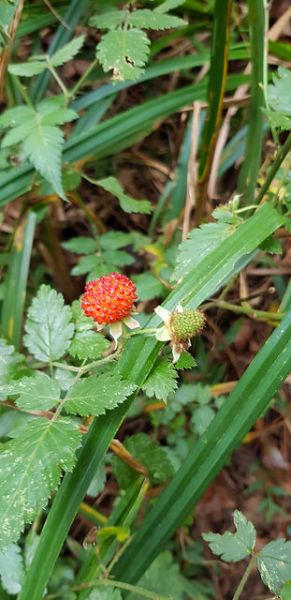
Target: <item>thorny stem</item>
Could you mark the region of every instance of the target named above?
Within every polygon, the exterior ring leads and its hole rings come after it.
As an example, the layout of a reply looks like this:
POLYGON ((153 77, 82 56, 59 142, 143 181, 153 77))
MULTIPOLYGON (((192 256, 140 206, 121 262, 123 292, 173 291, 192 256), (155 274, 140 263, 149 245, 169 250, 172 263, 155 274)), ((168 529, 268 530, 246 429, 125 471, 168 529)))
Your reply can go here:
POLYGON ((253 555, 242 577, 234 595, 232 599, 233 600, 238 600, 240 597, 246 583, 256 562, 256 555, 253 555))
MULTIPOLYGON (((60 415, 67 398, 69 391, 68 389, 64 397, 59 404, 56 410, 52 419, 52 421, 55 421, 60 415)), ((80 379, 83 373, 83 367, 86 359, 85 359, 82 364, 81 367, 80 366, 72 383, 72 386, 80 379)))

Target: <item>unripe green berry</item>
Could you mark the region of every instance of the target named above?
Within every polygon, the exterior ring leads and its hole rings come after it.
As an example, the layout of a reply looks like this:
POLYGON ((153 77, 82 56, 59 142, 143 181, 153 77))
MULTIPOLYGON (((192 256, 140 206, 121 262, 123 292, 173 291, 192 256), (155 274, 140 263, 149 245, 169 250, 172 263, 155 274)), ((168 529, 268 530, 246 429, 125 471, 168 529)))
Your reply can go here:
POLYGON ((189 339, 193 337, 199 333, 202 329, 204 325, 205 321, 205 317, 202 313, 194 309, 190 309, 180 313, 178 312, 172 314, 170 324, 170 328, 177 341, 184 341, 189 339))

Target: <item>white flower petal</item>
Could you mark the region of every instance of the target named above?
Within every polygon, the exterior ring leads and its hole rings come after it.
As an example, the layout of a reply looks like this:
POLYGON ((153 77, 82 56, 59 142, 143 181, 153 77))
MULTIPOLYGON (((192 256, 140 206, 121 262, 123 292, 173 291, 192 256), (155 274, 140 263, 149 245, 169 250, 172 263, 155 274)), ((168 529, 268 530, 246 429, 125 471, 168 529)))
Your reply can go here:
POLYGON ((178 361, 182 353, 181 351, 178 351, 175 345, 172 346, 173 362, 174 364, 178 361))
POLYGON ((123 319, 123 323, 130 329, 140 328, 140 323, 135 319, 131 316, 129 316, 123 319))
POLYGON ((159 305, 154 309, 156 313, 167 326, 167 322, 168 323, 171 316, 171 314, 168 310, 163 307, 159 305))
POLYGON ((184 311, 184 309, 181 304, 178 304, 175 310, 175 311, 179 313, 183 313, 184 311))
POLYGON ((171 337, 169 331, 166 326, 164 326, 158 329, 157 330, 155 334, 156 339, 160 341, 170 341, 171 339, 171 337))
POLYGON ((116 322, 111 324, 109 327, 109 329, 110 333, 114 340, 115 344, 115 349, 116 349, 118 344, 118 340, 122 335, 122 322, 120 321, 116 321, 116 322))

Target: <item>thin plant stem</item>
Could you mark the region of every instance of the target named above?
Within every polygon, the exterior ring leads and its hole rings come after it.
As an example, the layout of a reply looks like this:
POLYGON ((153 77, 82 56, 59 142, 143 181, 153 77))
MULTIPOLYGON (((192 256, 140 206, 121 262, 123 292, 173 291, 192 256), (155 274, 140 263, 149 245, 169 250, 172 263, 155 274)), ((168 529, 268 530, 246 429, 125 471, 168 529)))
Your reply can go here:
POLYGON ((256 561, 256 557, 254 554, 251 559, 242 577, 234 595, 232 600, 239 600, 240 597, 246 583, 255 565, 256 561))
POLYGON ((65 97, 67 102, 68 102, 69 98, 69 93, 65 85, 59 76, 55 69, 50 63, 48 60, 47 65, 48 63, 48 68, 50 72, 61 89, 65 97))
POLYGON ((228 310, 238 314, 244 314, 258 320, 268 321, 276 321, 280 322, 285 314, 281 313, 277 313, 265 311, 257 310, 249 306, 240 306, 226 302, 227 301, 218 300, 207 304, 207 308, 214 306, 228 310))
POLYGON ((33 108, 33 105, 27 92, 25 86, 24 87, 17 76, 13 76, 14 83, 15 83, 24 101, 29 107, 33 108))
POLYGON ((289 134, 283 146, 279 150, 271 168, 268 173, 264 183, 259 192, 256 200, 258 204, 262 201, 265 195, 268 190, 271 183, 282 163, 285 158, 291 150, 291 134, 289 134))
MULTIPOLYGON (((72 586, 71 591, 81 591, 89 588, 108 587, 112 587, 128 591, 140 596, 146 598, 150 600, 169 600, 169 596, 162 596, 138 586, 128 584, 124 582, 104 579, 105 580, 94 580, 89 582, 85 582, 76 586, 72 586)), ((46 600, 54 600, 61 597, 63 595, 60 591, 46 596, 46 600)))
POLYGON ((70 98, 74 98, 79 90, 82 86, 90 74, 98 63, 98 59, 95 59, 88 68, 83 74, 82 76, 73 88, 69 92, 69 94, 70 98))
POLYGON ((102 365, 108 362, 110 362, 116 358, 117 353, 114 353, 102 359, 97 360, 82 367, 78 367, 55 361, 53 364, 54 366, 64 370, 67 370, 73 372, 78 372, 81 370, 82 375, 92 369, 102 365))

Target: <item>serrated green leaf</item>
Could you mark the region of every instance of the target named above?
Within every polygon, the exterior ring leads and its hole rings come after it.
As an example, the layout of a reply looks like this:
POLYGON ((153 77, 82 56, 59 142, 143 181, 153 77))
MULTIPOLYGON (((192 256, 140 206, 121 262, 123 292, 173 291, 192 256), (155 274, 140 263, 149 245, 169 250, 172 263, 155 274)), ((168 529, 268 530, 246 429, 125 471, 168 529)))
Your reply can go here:
POLYGON ((34 117, 35 112, 33 108, 26 106, 17 106, 19 107, 9 109, 4 112, 0 117, 0 127, 4 128, 13 127, 20 125, 22 125, 25 121, 30 120, 34 117))
MULTIPOLYGON (((184 600, 186 591, 184 581, 180 572, 178 563, 175 563, 170 552, 166 551, 158 555, 141 579, 139 580, 138 585, 147 590, 154 592, 159 595, 165 596, 177 600, 184 600)), ((134 592, 128 596, 130 600, 136 600, 134 592)), ((197 596, 197 600, 201 600, 200 597, 197 596)))
POLYGON ((139 29, 121 30, 111 31, 104 36, 97 47, 97 58, 101 63, 104 71, 113 71, 113 78, 119 80, 137 80, 142 73, 149 54, 149 40, 144 32, 139 29))
POLYGON ((44 61, 30 61, 23 63, 13 63, 9 65, 8 70, 12 75, 27 77, 31 77, 38 74, 42 73, 47 67, 47 63, 44 61))
POLYGON ((269 85, 268 90, 268 104, 274 111, 282 114, 291 117, 290 98, 291 75, 291 71, 284 67, 279 67, 277 71, 273 77, 273 83, 269 85))
POLYGON ((81 331, 76 333, 72 340, 69 350, 70 355, 81 360, 88 359, 98 359, 108 348, 110 344, 106 338, 100 334, 90 330, 88 331, 81 331))
POLYGON ((256 541, 256 532, 253 525, 240 511, 236 510, 233 514, 234 523, 236 528, 236 533, 225 532, 223 535, 211 533, 202 534, 203 539, 208 542, 213 553, 220 556, 224 560, 230 562, 237 562, 249 556, 254 548, 256 541))
POLYGON ((176 369, 182 369, 180 370, 193 368, 198 365, 197 364, 196 360, 187 352, 183 352, 180 357, 176 364, 176 369))
POLYGON ((169 394, 173 392, 177 389, 177 380, 178 375, 176 370, 172 363, 165 358, 159 358, 149 376, 146 380, 142 387, 148 397, 155 397, 161 400, 166 401, 169 394))
POLYGON ((26 122, 21 125, 12 129, 3 137, 1 146, 2 148, 6 148, 20 143, 30 134, 31 130, 31 121, 26 122))
POLYGON ((46 285, 42 285, 32 303, 28 313, 28 317, 25 326, 26 335, 24 337, 24 343, 28 350, 32 354, 39 360, 46 362, 50 362, 61 358, 69 347, 74 328, 71 322, 71 311, 70 307, 64 305, 64 301, 63 296, 46 285))
POLYGON ((131 256, 128 252, 120 250, 107 250, 103 252, 102 259, 104 263, 116 265, 118 267, 134 264, 135 260, 133 256, 131 256))
POLYGON ((187 22, 182 19, 178 17, 166 14, 161 14, 156 11, 154 11, 147 9, 138 9, 129 14, 128 19, 129 24, 134 27, 142 29, 163 30, 165 29, 182 27, 187 25, 187 22))
POLYGON ((78 114, 74 110, 67 108, 59 108, 53 111, 45 113, 42 118, 42 125, 61 125, 74 120, 78 118, 78 114))
POLYGON ((34 166, 41 174, 52 186, 55 191, 61 198, 65 198, 61 180, 61 162, 62 148, 64 140, 63 132, 59 128, 47 125, 43 125, 37 122, 35 127, 31 131, 24 141, 23 146, 24 153, 34 166))
POLYGON ((24 580, 25 574, 23 559, 21 555, 21 551, 18 545, 14 544, 10 544, 6 550, 0 554, 0 572, 1 582, 4 589, 10 594, 17 594, 20 592, 22 584, 24 580))
POLYGON ((82 35, 75 38, 70 42, 64 46, 50 57, 49 61, 54 67, 58 67, 71 60, 79 52, 83 45, 86 37, 82 35))
POLYGON ((121 207, 125 212, 130 213, 137 213, 150 214, 152 211, 152 207, 150 202, 146 200, 136 200, 125 194, 123 189, 118 180, 114 177, 108 177, 97 182, 98 185, 116 197, 119 201, 121 207))
POLYGON ((100 258, 101 257, 96 254, 92 255, 83 256, 76 265, 72 268, 71 273, 71 274, 76 276, 78 275, 87 273, 94 269, 96 269, 100 264, 100 258))
POLYGON ((196 408, 194 411, 191 418, 191 423, 193 424, 194 430, 198 435, 202 435, 206 430, 208 426, 214 418, 215 414, 214 410, 210 406, 207 405, 196 408))
POLYGON ((105 410, 111 410, 125 401, 127 397, 131 395, 136 390, 136 385, 130 383, 121 379, 118 373, 111 372, 102 374, 98 376, 94 375, 82 380, 78 381, 74 386, 70 388, 64 406, 66 412, 83 416, 96 415, 94 416, 105 414, 105 410))
POLYGON ((139 300, 144 301, 150 300, 164 295, 165 288, 161 282, 153 275, 150 273, 143 273, 132 278, 133 279, 137 289, 137 293, 139 300))
MULTIPOLYGON (((24 356, 16 352, 13 346, 8 345, 6 341, 0 338, 0 385, 8 384, 11 380, 16 378, 20 376, 25 373, 26 367, 24 361, 24 356)), ((1 393, 0 398, 1 400, 1 393)))
POLYGON ((165 1, 154 9, 155 12, 164 13, 165 13, 183 4, 184 4, 185 0, 165 0, 165 1))
MULTIPOLYGON (((139 433, 128 438, 124 443, 125 448, 130 452, 133 457, 139 461, 142 465, 146 467, 151 484, 153 485, 165 482, 174 474, 173 466, 169 459, 165 450, 156 441, 152 440, 144 433, 139 433)), ((114 474, 119 484, 122 488, 126 488, 131 484, 134 479, 140 475, 137 471, 135 471, 125 463, 115 456, 112 460, 112 466, 114 474)))
POLYGON ((83 236, 79 236, 62 243, 62 247, 68 251, 73 252, 77 254, 91 254, 97 250, 97 243, 94 239, 87 237, 83 236))
POLYGON ((182 277, 183 278, 209 254, 222 243, 222 241, 234 233, 236 227, 223 222, 219 222, 215 223, 209 223, 202 225, 198 228, 191 231, 187 240, 184 241, 179 245, 175 270, 172 278, 179 281, 182 277))
POLYGON ((60 389, 57 382, 46 374, 39 371, 36 371, 32 377, 25 377, 6 386, 7 394, 12 396, 17 395, 16 404, 21 408, 28 410, 48 410, 54 407, 58 402, 60 398, 60 389))
POLYGON ((126 10, 122 11, 123 10, 115 10, 113 11, 109 11, 104 14, 100 14, 92 16, 89 21, 89 25, 98 29, 116 29, 117 27, 121 27, 128 13, 126 10))
POLYGON ((99 241, 100 245, 103 250, 116 250, 132 244, 134 240, 131 233, 127 233, 118 231, 111 231, 107 232, 101 236, 99 241))
POLYGON ((56 421, 38 418, 25 424, 17 433, 18 437, 3 445, 1 449, 1 459, 0 478, 1 492, 0 517, 2 525, 0 535, 0 550, 4 550, 13 542, 17 540, 23 529, 25 523, 29 523, 46 505, 49 495, 59 484, 62 469, 71 470, 75 462, 75 452, 80 442, 80 434, 76 426, 67 420, 63 419, 56 421))
POLYGON ((286 582, 290 580, 291 568, 291 541, 287 541, 283 538, 271 542, 265 546, 260 552, 257 559, 257 565, 263 582, 274 594, 279 594, 282 587, 286 582))

